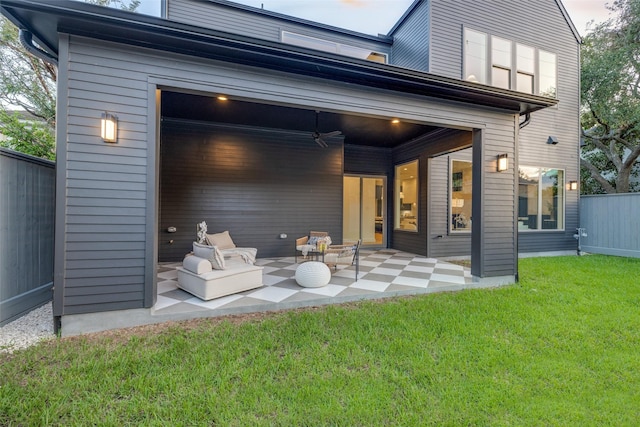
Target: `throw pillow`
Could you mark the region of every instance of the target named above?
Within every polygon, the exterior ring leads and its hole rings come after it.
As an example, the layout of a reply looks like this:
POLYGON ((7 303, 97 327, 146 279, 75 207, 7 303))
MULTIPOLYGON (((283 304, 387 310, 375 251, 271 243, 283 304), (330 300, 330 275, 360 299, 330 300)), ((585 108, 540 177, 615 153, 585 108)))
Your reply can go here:
POLYGON ((209 245, 214 246, 222 250, 227 249, 232 249, 237 247, 231 238, 228 231, 214 234, 206 234, 209 245))
POLYGON ((226 268, 225 263, 224 257, 218 248, 215 246, 202 245, 194 241, 193 246, 193 252, 196 257, 207 259, 211 264, 212 268, 222 270, 226 268))

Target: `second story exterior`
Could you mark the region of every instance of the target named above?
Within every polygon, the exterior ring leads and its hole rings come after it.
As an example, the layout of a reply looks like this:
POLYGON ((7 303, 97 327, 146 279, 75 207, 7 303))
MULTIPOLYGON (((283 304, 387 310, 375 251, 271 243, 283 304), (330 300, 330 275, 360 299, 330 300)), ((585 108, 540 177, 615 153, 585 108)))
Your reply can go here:
MULTIPOLYGON (((516 119, 520 121, 513 136, 517 142, 516 163, 520 177, 518 186, 520 251, 527 252, 566 249, 572 244, 571 236, 578 223, 577 192, 568 190, 569 181, 579 180, 579 89, 580 85, 579 54, 581 39, 560 0, 488 0, 480 2, 452 0, 415 0, 386 35, 367 35, 243 5, 225 0, 167 0, 166 15, 169 19, 256 38, 297 48, 312 49, 385 64, 407 70, 489 86, 494 90, 538 95, 558 100, 556 105, 516 119), (560 201, 547 210, 545 191, 551 191, 560 201), (553 221, 546 219, 549 215, 559 219, 553 221), (546 179, 555 183, 545 184, 546 179)), ((449 159, 433 160, 431 174, 445 174, 458 163, 470 167, 471 152, 459 152, 449 159)), ((453 211, 452 186, 437 189, 434 178, 429 191, 438 203, 452 199, 437 209, 453 211)), ((441 224, 437 235, 446 234, 449 226, 441 224)))

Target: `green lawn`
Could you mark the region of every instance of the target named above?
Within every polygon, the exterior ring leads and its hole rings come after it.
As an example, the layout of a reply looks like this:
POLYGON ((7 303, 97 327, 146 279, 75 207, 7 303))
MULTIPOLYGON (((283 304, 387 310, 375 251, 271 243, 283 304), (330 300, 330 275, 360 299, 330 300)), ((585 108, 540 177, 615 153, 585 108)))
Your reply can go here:
POLYGON ((243 322, 228 320, 205 320, 94 336, 53 341, 10 355, 0 353, 0 425, 334 425, 357 426, 386 425, 491 425, 536 426, 639 425, 640 416, 640 260, 599 256, 526 259, 520 262, 521 283, 503 288, 438 294, 279 313, 243 322))

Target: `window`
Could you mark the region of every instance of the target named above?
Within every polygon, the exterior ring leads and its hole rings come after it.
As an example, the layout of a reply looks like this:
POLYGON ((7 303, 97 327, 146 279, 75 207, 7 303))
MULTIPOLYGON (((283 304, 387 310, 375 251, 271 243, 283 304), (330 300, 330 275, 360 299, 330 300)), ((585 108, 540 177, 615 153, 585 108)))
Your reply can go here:
POLYGON ((555 54, 540 50, 539 53, 539 91, 540 95, 552 98, 556 98, 556 77, 557 73, 556 58, 555 54))
POLYGON ((381 63, 387 63, 387 55, 385 54, 358 47, 338 43, 304 35, 293 33, 286 31, 282 31, 281 36, 282 42, 289 44, 312 49, 326 52, 335 53, 350 57, 368 60, 381 63))
POLYGON ((450 207, 451 220, 450 229, 452 232, 463 231, 471 231, 472 207, 472 162, 468 161, 452 160, 451 163, 450 186, 450 196, 451 194, 450 207))
POLYGON ((521 166, 519 172, 518 230, 564 230, 564 170, 521 166))
POLYGON ((511 62, 512 58, 511 51, 511 41, 492 36, 492 85, 498 87, 509 89, 511 88, 511 62))
POLYGON ((395 166, 395 190, 394 209, 395 213, 394 218, 394 228, 399 230, 418 231, 417 220, 418 182, 418 161, 416 160, 411 162, 395 166))
POLYGON ((557 55, 552 53, 519 43, 515 43, 510 40, 466 28, 464 28, 464 50, 463 54, 464 62, 463 79, 469 81, 493 85, 491 86, 554 98, 557 98, 557 55))
POLYGON ((534 94, 535 53, 535 49, 531 47, 519 44, 517 44, 516 47, 517 56, 516 60, 517 64, 517 74, 516 89, 519 91, 534 94))
POLYGON ((487 84, 487 35, 479 32, 468 29, 464 29, 465 38, 464 42, 465 58, 465 71, 464 76, 465 80, 487 84))

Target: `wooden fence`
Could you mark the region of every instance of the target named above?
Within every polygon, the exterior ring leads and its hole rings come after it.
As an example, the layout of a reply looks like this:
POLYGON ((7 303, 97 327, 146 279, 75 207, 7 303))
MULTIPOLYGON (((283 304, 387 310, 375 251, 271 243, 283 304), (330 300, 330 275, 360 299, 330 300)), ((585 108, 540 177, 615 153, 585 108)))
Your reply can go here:
POLYGON ((5 149, 0 148, 0 326, 45 303, 52 299, 54 252, 55 179, 55 163, 5 149))
POLYGON ((640 257, 640 193, 627 193, 623 194, 596 195, 581 196, 580 203, 580 226, 585 229, 586 237, 580 237, 581 248, 583 252, 632 257, 640 257))

